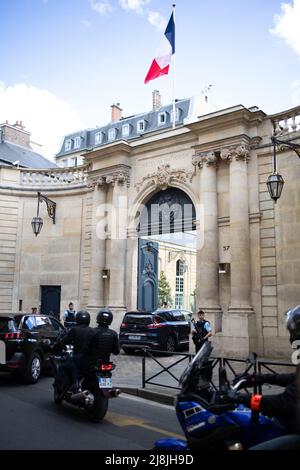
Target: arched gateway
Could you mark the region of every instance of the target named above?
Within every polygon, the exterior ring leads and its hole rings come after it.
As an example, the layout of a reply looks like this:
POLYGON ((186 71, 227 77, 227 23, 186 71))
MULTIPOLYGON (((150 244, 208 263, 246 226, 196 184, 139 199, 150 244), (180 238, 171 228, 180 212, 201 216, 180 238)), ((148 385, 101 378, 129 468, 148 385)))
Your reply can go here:
POLYGON ((144 310, 152 311, 158 307, 158 265, 159 243, 154 241, 151 237, 159 235, 190 232, 196 229, 196 213, 194 204, 188 195, 180 189, 171 187, 160 191, 151 196, 140 210, 138 216, 137 233, 139 238, 138 243, 138 265, 137 288, 137 307, 144 310))

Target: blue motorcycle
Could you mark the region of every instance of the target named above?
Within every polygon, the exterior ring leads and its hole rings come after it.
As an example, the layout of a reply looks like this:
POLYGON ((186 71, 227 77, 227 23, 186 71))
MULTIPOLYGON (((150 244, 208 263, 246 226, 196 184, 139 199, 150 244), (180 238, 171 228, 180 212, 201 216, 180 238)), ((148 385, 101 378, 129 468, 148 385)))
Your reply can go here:
POLYGON ((220 382, 218 391, 211 383, 212 373, 212 363, 209 359, 212 349, 211 343, 206 342, 195 356, 183 373, 179 382, 181 390, 176 400, 176 414, 187 440, 171 439, 161 439, 155 442, 155 450, 159 451, 214 450, 233 450, 246 449, 265 441, 288 434, 287 430, 283 427, 277 419, 267 417, 252 411, 243 405, 234 405, 230 399, 246 383, 246 378, 242 377, 232 386, 227 379, 226 370, 222 369, 219 374, 220 382))

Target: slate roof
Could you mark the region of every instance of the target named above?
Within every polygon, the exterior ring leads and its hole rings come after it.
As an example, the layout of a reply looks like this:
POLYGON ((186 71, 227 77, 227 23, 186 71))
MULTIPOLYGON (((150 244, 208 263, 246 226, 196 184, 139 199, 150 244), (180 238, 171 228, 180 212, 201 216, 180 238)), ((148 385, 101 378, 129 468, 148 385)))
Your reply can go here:
MULTIPOLYGON (((116 142, 120 140, 129 141, 145 136, 152 132, 172 128, 172 122, 171 118, 172 108, 172 104, 160 107, 158 110, 123 118, 118 121, 112 122, 104 126, 80 131, 69 134, 64 137, 60 151, 56 155, 56 157, 67 156, 67 155, 104 146, 109 143, 116 142), (115 129, 115 138, 109 140, 108 135, 110 129, 115 129), (165 122, 159 125, 159 114, 165 113, 165 122), (139 120, 144 122, 144 130, 140 131, 138 127, 139 120), (129 126, 129 134, 124 136, 124 127, 127 123, 129 126), (76 149, 74 145, 77 136, 80 144, 76 149), (66 151, 66 143, 69 139, 70 148, 66 151), (96 134, 100 134, 100 142, 96 141, 96 134)), ((183 123, 189 112, 191 99, 176 100, 176 107, 178 110, 178 120, 176 120, 176 126, 183 123)))
POLYGON ((2 141, 4 142, 0 142, 0 165, 8 166, 12 166, 13 162, 19 161, 18 166, 26 168, 55 168, 58 166, 56 164, 45 158, 41 155, 28 148, 6 141, 2 141))

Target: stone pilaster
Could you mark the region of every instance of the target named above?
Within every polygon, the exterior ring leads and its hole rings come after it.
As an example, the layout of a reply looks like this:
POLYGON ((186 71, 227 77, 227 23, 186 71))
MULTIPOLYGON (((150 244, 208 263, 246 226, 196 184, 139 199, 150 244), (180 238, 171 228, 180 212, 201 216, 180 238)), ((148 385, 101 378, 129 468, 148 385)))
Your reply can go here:
POLYGON ((219 304, 219 281, 218 268, 219 258, 218 235, 218 213, 217 190, 217 174, 216 172, 217 158, 214 152, 196 154, 192 163, 200 168, 200 192, 201 218, 197 228, 197 308, 202 308, 205 312, 207 318, 211 321, 214 332, 218 332, 221 328, 221 308, 219 304))
POLYGON ((107 294, 107 304, 115 314, 113 327, 118 328, 122 318, 122 316, 126 309, 125 298, 126 273, 127 239, 128 196, 128 175, 122 173, 118 173, 106 177, 106 181, 110 186, 109 190, 110 194, 110 204, 111 210, 109 215, 108 234, 106 249, 106 268, 109 269, 109 274, 107 294))
POLYGON ((229 191, 230 209, 230 257, 231 261, 230 272, 231 279, 230 296, 230 303, 227 314, 224 318, 223 325, 223 346, 226 350, 235 354, 239 353, 242 355, 248 353, 252 346, 255 333, 255 322, 250 300, 251 288, 250 249, 249 210, 248 189, 247 162, 249 158, 249 150, 246 145, 242 144, 228 149, 223 149, 220 155, 222 160, 228 159, 230 163, 229 171, 230 175, 229 191))
POLYGON ((100 308, 104 306, 104 281, 102 275, 102 271, 105 266, 105 233, 103 229, 103 220, 105 216, 106 202, 106 186, 103 178, 99 177, 89 181, 89 186, 94 188, 93 197, 92 219, 91 236, 91 257, 90 276, 89 295, 88 308, 91 313, 95 314, 100 308))

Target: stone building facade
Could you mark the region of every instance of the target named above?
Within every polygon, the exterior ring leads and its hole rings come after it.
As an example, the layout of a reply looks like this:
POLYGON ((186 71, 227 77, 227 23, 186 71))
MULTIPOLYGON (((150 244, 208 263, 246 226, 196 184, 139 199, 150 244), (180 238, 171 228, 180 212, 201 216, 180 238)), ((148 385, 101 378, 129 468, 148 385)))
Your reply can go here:
POLYGON ((0 167, 0 313, 27 311, 34 305, 41 303, 43 287, 59 287, 60 313, 71 299, 77 307, 87 307, 94 316, 99 307, 107 304, 114 312, 114 326, 118 328, 124 311, 137 308, 137 284, 138 242, 137 219, 143 205, 153 196, 170 188, 182 191, 191 201, 196 211, 195 226, 197 236, 196 259, 196 306, 204 309, 213 326, 216 352, 243 356, 254 349, 260 355, 278 357, 288 355, 289 347, 282 313, 299 302, 300 263, 300 162, 293 151, 283 148, 278 154, 278 167, 285 181, 282 196, 275 206, 267 191, 266 180, 272 169, 272 152, 271 137, 274 131, 286 140, 300 143, 299 119, 300 107, 270 116, 258 109, 239 106, 200 115, 189 114, 173 128, 170 124, 131 139, 122 138, 84 149, 84 166, 41 170, 0 167), (36 214, 38 190, 56 202, 56 224, 48 217, 45 204, 41 204, 40 213, 44 220, 42 232, 35 238, 31 228, 31 220, 36 214), (229 267, 224 272, 219 266, 229 267))

